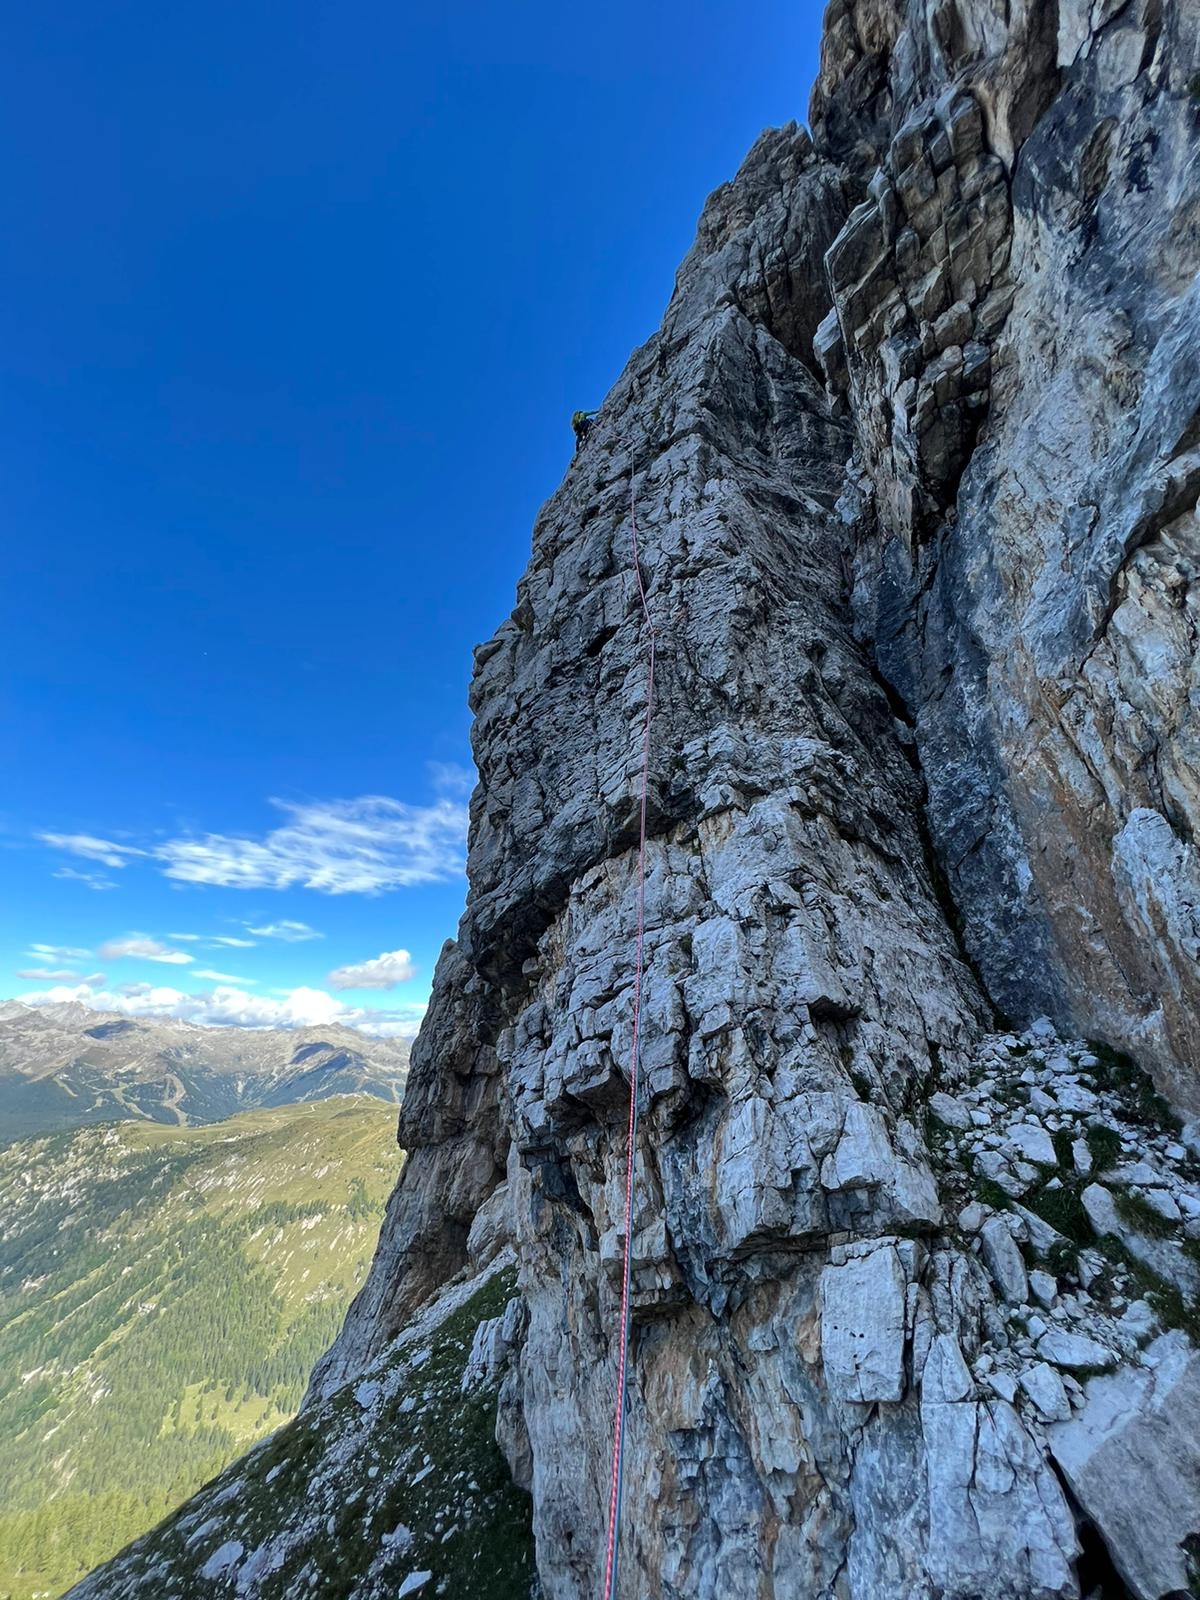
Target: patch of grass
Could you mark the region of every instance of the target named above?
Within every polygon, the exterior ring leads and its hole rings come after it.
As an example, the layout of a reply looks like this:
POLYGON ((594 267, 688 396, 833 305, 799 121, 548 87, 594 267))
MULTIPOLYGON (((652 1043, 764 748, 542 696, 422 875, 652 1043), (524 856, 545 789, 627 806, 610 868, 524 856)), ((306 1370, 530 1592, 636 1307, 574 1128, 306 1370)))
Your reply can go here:
POLYGON ((369 1406, 359 1402, 356 1383, 286 1426, 125 1553, 104 1574, 109 1600, 133 1600, 133 1596, 193 1597, 209 1591, 198 1572, 213 1551, 234 1538, 249 1552, 275 1540, 278 1564, 260 1574, 253 1587, 260 1600, 290 1600, 310 1594, 325 1600, 345 1600, 351 1593, 393 1594, 412 1570, 431 1570, 436 1580, 429 1590, 456 1600, 528 1600, 534 1573, 530 1498, 515 1487, 495 1439, 497 1384, 482 1381, 462 1390, 462 1377, 476 1330, 482 1322, 500 1314, 516 1289, 512 1271, 497 1275, 429 1335, 423 1356, 410 1345, 372 1375, 382 1386, 369 1406))
POLYGON ((996 1084, 992 1091, 991 1098, 1011 1108, 1026 1105, 1028 1101, 1028 1087, 1019 1082, 1001 1083, 996 1084))
POLYGON ((1165 1099, 1154 1087, 1150 1078, 1128 1054, 1099 1041, 1088 1040, 1088 1048, 1100 1063, 1093 1071, 1097 1077, 1122 1096, 1127 1116, 1132 1120, 1164 1132, 1177 1133, 1182 1129, 1182 1122, 1165 1099))
POLYGON ((1073 1149, 1074 1135, 1070 1129, 1058 1129, 1052 1135, 1052 1144, 1060 1167, 1064 1174, 1070 1174, 1073 1170, 1073 1149))
POLYGON ((980 1177, 973 1184, 974 1193, 979 1202, 996 1210, 1009 1210, 1012 1205, 1012 1197, 995 1181, 985 1177, 980 1177))
POLYGON ((1157 1212, 1141 1195, 1132 1190, 1113 1190, 1114 1205, 1118 1214, 1137 1231, 1150 1237, 1159 1238, 1170 1237, 1175 1231, 1174 1226, 1157 1212))
POLYGON ((1108 1170, 1116 1164, 1121 1154, 1121 1143, 1119 1134, 1112 1128, 1102 1124, 1087 1127, 1085 1139, 1092 1160, 1093 1172, 1098 1173, 1108 1170))
POLYGON ((1079 1261, 1079 1245, 1069 1238, 1064 1238, 1050 1246, 1045 1255, 1045 1261, 1048 1268, 1058 1278, 1077 1268, 1079 1261))
POLYGON ((1136 1258, 1122 1243, 1111 1235, 1105 1235, 1102 1244, 1107 1254, 1125 1268, 1165 1328, 1182 1330, 1194 1345, 1200 1346, 1200 1304, 1186 1299, 1177 1288, 1136 1258))
POLYGON ((1026 1198, 1026 1205, 1067 1239, 1080 1246, 1094 1243, 1095 1232, 1080 1199, 1078 1184, 1065 1182, 1055 1189, 1042 1188, 1026 1198))

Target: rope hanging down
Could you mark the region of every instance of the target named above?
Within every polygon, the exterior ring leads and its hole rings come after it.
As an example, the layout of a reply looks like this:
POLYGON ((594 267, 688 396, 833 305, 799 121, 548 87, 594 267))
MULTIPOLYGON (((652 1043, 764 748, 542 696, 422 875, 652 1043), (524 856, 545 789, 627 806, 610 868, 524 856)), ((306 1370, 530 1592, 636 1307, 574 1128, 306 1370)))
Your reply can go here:
POLYGON ((603 1600, 615 1600, 623 1478, 623 1461, 627 1391, 627 1359, 631 1321, 630 1306, 634 1162, 637 1121, 640 1005, 643 971, 646 824, 651 725, 654 705, 655 633, 649 610, 641 566, 632 464, 630 470, 630 514, 633 567, 644 619, 647 661, 647 689, 642 751, 637 872, 637 910, 625 1198, 625 1225, 620 1333, 615 1403, 612 1468, 603 1600))

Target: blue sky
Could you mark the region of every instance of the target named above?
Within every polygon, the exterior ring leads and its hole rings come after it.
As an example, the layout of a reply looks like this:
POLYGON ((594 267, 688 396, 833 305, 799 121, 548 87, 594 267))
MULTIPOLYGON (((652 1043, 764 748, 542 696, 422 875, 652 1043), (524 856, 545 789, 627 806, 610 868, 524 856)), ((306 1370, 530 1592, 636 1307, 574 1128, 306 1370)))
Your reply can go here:
POLYGON ((633 347, 656 327, 706 193, 730 175, 762 126, 803 116, 816 63, 820 7, 799 3, 413 6, 212 1, 203 7, 67 3, 12 13, 0 75, 4 150, 0 503, 7 598, 0 683, 0 995, 72 994, 98 1004, 252 1024, 345 1018, 410 1031, 462 906, 470 652, 510 610, 534 515, 570 459, 570 411, 599 403, 633 347))

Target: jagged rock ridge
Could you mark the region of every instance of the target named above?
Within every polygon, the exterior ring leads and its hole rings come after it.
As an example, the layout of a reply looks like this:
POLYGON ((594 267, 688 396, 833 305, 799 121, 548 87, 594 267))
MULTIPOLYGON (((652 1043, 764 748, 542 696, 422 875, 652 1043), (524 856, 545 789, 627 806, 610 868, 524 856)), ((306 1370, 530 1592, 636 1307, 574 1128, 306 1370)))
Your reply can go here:
POLYGON ((400 1120, 408 1160, 368 1283, 313 1383, 315 1405, 364 1372, 446 1282, 515 1247, 524 1327, 500 1384, 497 1427, 518 1483, 531 1489, 539 1578, 549 1600, 599 1593, 623 1220, 621 1184, 635 909, 635 809, 646 676, 627 525, 633 479, 661 667, 652 746, 641 1130, 633 1242, 635 1308, 623 1589, 628 1596, 1073 1599, 1083 1588, 1149 1599, 1196 1589, 1200 1472, 1194 1449, 1198 1142, 1118 1052, 1131 1049, 1180 1108, 1197 1104, 1196 637, 1200 47, 1196 7, 1143 0, 996 8, 976 0, 834 0, 810 121, 766 134, 706 208, 660 332, 632 357, 563 485, 541 513, 514 614, 477 654, 469 901, 457 942, 443 953, 400 1120))

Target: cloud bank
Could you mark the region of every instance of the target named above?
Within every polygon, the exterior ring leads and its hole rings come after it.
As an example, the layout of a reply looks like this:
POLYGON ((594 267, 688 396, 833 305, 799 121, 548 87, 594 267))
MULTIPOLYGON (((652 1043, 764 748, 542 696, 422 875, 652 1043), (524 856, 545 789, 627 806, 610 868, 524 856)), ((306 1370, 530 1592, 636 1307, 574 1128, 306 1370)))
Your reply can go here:
POLYGON ((447 879, 462 874, 468 809, 447 797, 427 807, 414 807, 385 797, 369 796, 353 800, 297 804, 273 801, 287 822, 259 838, 214 834, 168 841, 154 851, 166 876, 177 881, 240 889, 284 889, 302 887, 331 895, 374 892, 447 879))
POLYGON ((130 958, 147 960, 158 963, 174 965, 191 964, 195 959, 191 954, 165 946, 159 941, 143 934, 133 933, 107 942, 99 947, 98 953, 102 959, 109 960, 130 958))
POLYGON ((37 835, 40 841, 51 847, 97 862, 110 868, 123 868, 127 866, 131 857, 143 856, 148 853, 138 848, 121 845, 108 840, 85 834, 65 834, 44 832, 37 835))
MULTIPOLYGON (((282 920, 259 927, 249 927, 248 931, 260 937, 280 940, 289 943, 296 943, 325 937, 324 935, 303 922, 287 919, 282 920)), ((254 941, 242 941, 231 939, 222 939, 218 942, 229 944, 252 944, 254 941)))
POLYGON ((220 985, 205 993, 187 993, 171 987, 146 984, 129 984, 114 990, 99 989, 88 983, 62 985, 16 997, 24 1004, 34 1006, 73 1002, 95 1010, 149 1018, 175 1018, 202 1025, 290 1029, 339 1023, 376 1037, 413 1037, 425 1012, 425 1004, 413 1003, 387 1009, 351 1007, 325 991, 300 986, 276 998, 250 994, 232 985, 220 985))

